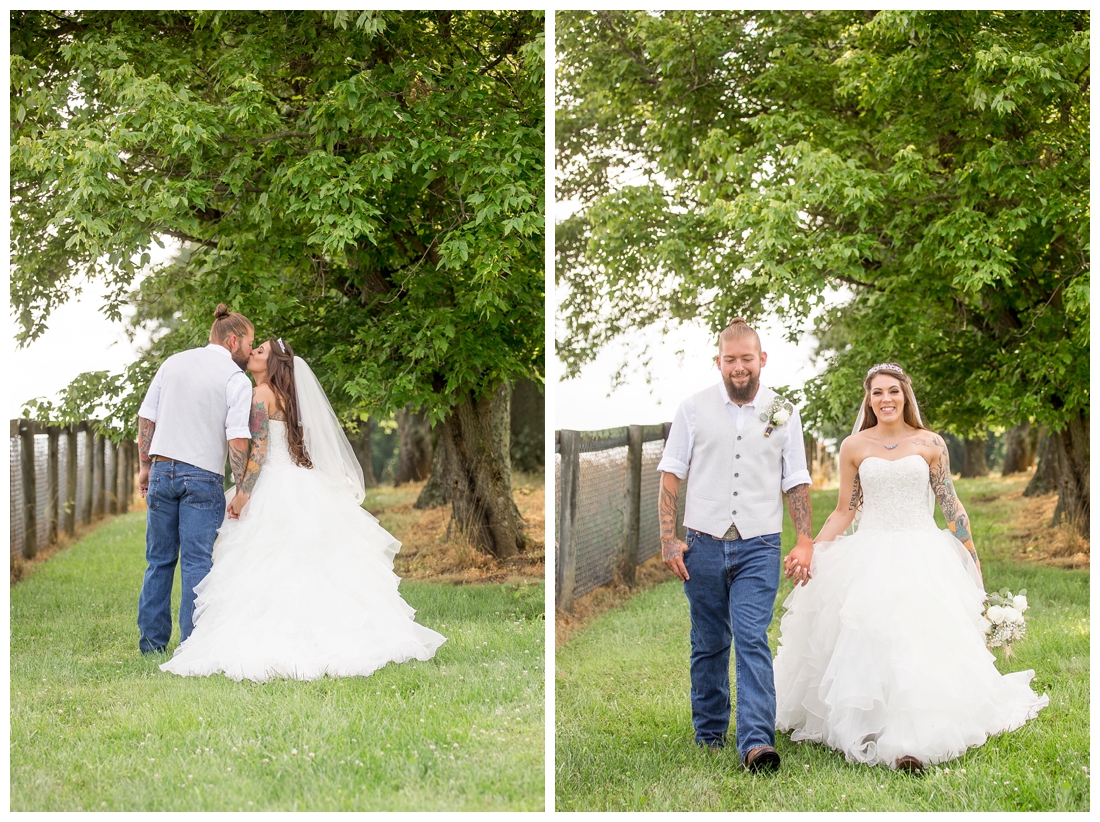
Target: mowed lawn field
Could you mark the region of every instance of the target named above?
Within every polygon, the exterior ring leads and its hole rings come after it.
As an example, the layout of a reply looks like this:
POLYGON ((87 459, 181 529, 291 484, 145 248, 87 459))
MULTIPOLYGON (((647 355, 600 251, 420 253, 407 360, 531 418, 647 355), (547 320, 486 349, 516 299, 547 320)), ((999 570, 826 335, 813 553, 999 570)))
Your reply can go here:
MULTIPOLYGON (((1019 540, 1012 534, 1011 495, 1018 495, 1020 482, 992 480, 959 481, 958 490, 971 515, 987 590, 1028 589, 1028 633, 1008 657, 997 650, 997 666, 1003 673, 1034 668, 1033 689, 1049 694, 1050 704, 1036 719, 918 777, 846 762, 842 754, 817 744, 791 742, 787 733, 777 735, 783 769, 776 775, 752 775, 740 768, 733 745, 715 755, 698 749, 693 742, 689 696, 690 616, 680 582, 672 580, 640 593, 586 625, 556 651, 556 807, 558 811, 675 810, 746 811, 980 811, 1005 810, 1087 811, 1089 807, 1090 688, 1089 573, 1017 561, 1019 540)), ((836 491, 813 492, 815 532, 836 503, 836 491)), ((770 635, 774 655, 789 582, 782 581, 770 635)), ((783 537, 784 555, 795 544, 789 520, 783 537)))
POLYGON ((11 589, 10 809, 14 811, 405 810, 542 810, 544 806, 544 593, 542 585, 459 585, 404 581, 400 589, 421 622, 449 638, 431 661, 389 665, 369 677, 313 681, 234 682, 222 676, 186 679, 159 671, 159 659, 142 657, 137 650, 136 605, 144 569, 144 513, 115 517, 68 550, 56 555, 11 589))

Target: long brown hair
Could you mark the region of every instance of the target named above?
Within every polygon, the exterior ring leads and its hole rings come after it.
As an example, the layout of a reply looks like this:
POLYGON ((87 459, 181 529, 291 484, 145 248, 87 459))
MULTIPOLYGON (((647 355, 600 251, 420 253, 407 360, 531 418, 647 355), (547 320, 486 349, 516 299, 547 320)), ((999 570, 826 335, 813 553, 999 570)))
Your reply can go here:
POLYGON ((290 345, 283 340, 271 338, 267 342, 268 349, 267 364, 267 382, 273 392, 285 418, 289 451, 293 460, 297 465, 307 468, 313 467, 305 446, 303 432, 300 422, 300 415, 294 377, 294 352, 290 345))
POLYGON ((897 363, 884 363, 871 367, 863 382, 865 393, 863 404, 864 417, 861 431, 877 425, 877 417, 872 409, 870 401, 871 382, 875 376, 885 375, 895 379, 900 383, 905 399, 905 404, 903 410, 903 421, 908 425, 914 428, 927 430, 920 417, 917 402, 912 388, 911 379, 897 363))

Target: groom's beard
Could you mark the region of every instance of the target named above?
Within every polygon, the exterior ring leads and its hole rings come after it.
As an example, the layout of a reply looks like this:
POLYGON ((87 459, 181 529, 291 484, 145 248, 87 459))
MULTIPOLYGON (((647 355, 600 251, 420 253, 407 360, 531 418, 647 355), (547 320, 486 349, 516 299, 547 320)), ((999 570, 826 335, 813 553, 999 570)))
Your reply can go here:
POLYGON ((231 357, 235 364, 236 364, 240 367, 242 371, 247 371, 247 367, 250 357, 250 355, 244 352, 243 348, 240 347, 231 352, 231 357))
POLYGON ((748 381, 743 388, 738 388, 735 384, 731 375, 724 379, 727 392, 729 397, 734 403, 742 405, 748 403, 755 397, 759 384, 759 375, 750 373, 748 381))

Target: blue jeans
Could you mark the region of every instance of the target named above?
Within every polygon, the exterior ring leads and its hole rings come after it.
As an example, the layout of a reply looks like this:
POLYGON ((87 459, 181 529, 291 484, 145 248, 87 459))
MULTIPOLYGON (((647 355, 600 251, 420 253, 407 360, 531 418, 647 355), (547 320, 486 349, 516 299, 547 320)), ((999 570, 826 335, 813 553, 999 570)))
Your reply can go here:
POLYGON ((696 743, 709 746, 724 746, 730 717, 729 659, 732 640, 735 652, 737 698, 736 709, 736 746, 742 761, 752 748, 775 745, 776 702, 772 661, 767 634, 772 617, 780 579, 780 533, 726 541, 689 529, 684 563, 690 577, 683 585, 689 603, 691 622, 691 701, 696 743))
POLYGON ((144 653, 163 651, 169 642, 172 629, 170 600, 177 560, 181 564, 180 643, 187 639, 193 628, 194 588, 212 568, 212 549, 224 516, 226 507, 222 475, 181 462, 156 461, 151 466, 147 498, 147 567, 138 606, 139 648, 144 653))

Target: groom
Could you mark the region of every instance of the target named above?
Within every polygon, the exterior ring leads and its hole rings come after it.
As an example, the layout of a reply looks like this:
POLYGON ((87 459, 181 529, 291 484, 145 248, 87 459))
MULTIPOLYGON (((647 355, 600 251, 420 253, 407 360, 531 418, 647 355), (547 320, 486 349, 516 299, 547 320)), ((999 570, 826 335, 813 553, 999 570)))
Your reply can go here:
POLYGON ((738 318, 719 334, 719 354, 715 359, 722 381, 684 400, 676 413, 658 469, 661 473, 659 506, 662 552, 665 564, 683 581, 691 618, 691 701, 696 743, 715 750, 725 746, 730 714, 729 659, 732 639, 737 671, 736 744, 740 761, 749 771, 777 770, 781 761, 774 747, 776 702, 771 655, 767 636, 779 584, 783 496, 784 492, 798 540, 787 559, 787 577, 806 584, 812 550, 810 484, 798 412, 758 381, 767 359, 756 332, 738 318), (685 508, 686 544, 675 536, 681 482, 691 469, 685 508))
POLYGON ((180 643, 187 639, 193 628, 194 588, 212 568, 212 548, 226 509, 223 488, 224 468, 228 452, 238 486, 248 455, 252 383, 242 370, 247 364, 254 339, 254 327, 247 318, 218 305, 207 346, 171 355, 159 368, 139 410, 140 491, 147 501, 147 567, 138 606, 139 648, 144 653, 164 652, 172 631, 170 600, 177 560, 181 564, 180 643))

